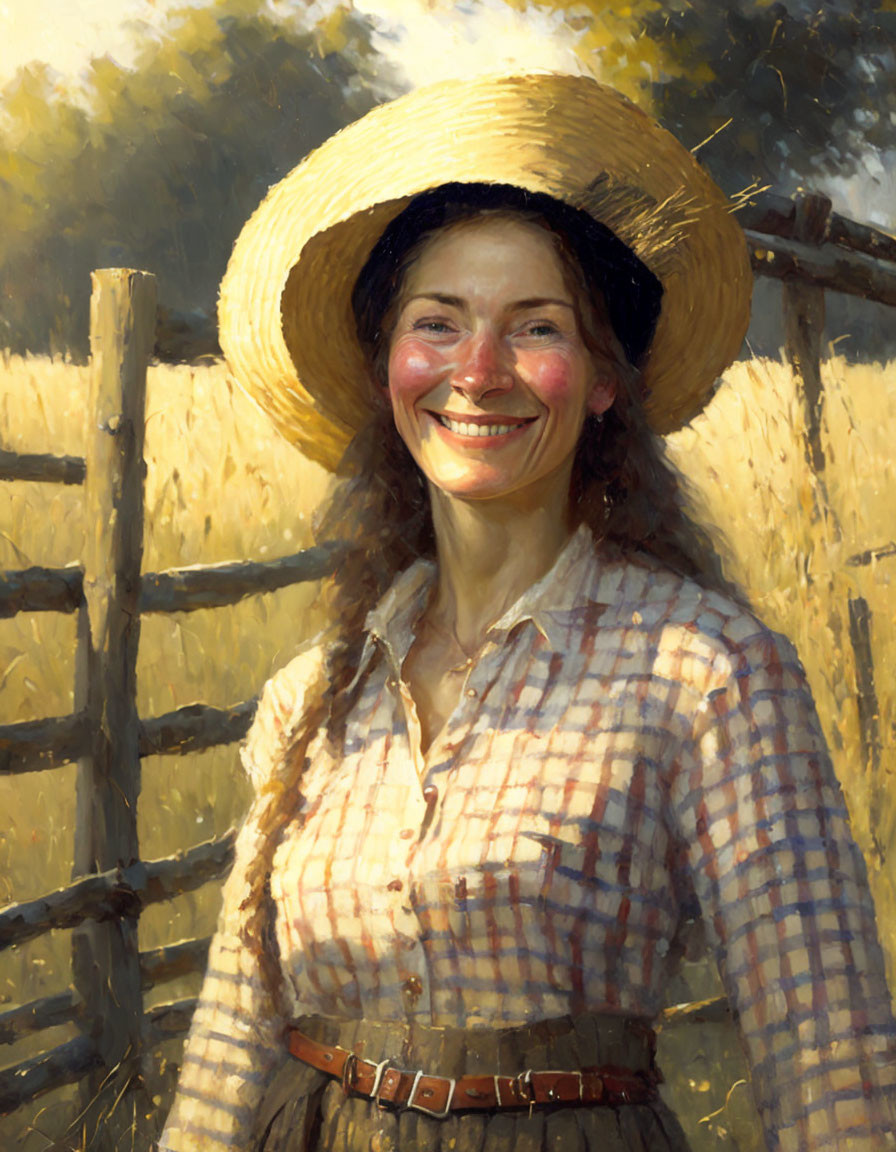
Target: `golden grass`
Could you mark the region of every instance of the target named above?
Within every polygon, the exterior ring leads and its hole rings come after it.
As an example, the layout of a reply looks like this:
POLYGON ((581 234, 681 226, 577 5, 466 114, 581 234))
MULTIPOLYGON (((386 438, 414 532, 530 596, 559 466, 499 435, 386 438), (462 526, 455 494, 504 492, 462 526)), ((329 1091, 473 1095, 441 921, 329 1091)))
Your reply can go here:
POLYGON ((728 571, 747 591, 760 616, 794 641, 805 665, 850 808, 855 833, 869 861, 876 898, 890 930, 885 934, 892 978, 896 969, 896 894, 890 873, 871 849, 871 830, 892 859, 896 829, 896 748, 891 734, 896 730, 896 693, 891 682, 896 650, 896 556, 857 567, 848 563, 851 556, 893 542, 896 489, 892 444, 896 421, 896 391, 892 365, 849 365, 838 357, 825 363, 825 474, 822 486, 808 467, 802 441, 803 418, 791 375, 776 362, 758 361, 735 364, 722 388, 702 416, 669 440, 670 452, 693 486, 695 508, 714 533, 728 559, 728 571), (871 811, 871 781, 862 753, 856 698, 856 671, 850 638, 848 600, 863 596, 872 611, 872 640, 883 746, 881 772, 888 800, 883 810, 871 811))
MULTIPOLYGON (((891 977, 896 969, 896 887, 871 846, 872 830, 892 858, 896 833, 896 694, 892 681, 896 643, 896 558, 850 568, 848 556, 892 540, 896 485, 891 446, 896 429, 895 365, 850 366, 835 357, 825 365, 828 514, 819 516, 824 497, 804 458, 800 409, 790 374, 776 361, 737 363, 703 416, 669 440, 669 453, 691 483, 694 507, 714 531, 731 576, 745 588, 760 615, 795 641, 807 668, 860 842, 867 855, 891 977), (861 595, 872 607, 874 658, 881 711, 883 800, 872 813, 870 774, 862 756, 847 612, 848 597, 861 595)), ((145 570, 286 553, 308 544, 312 511, 326 490, 326 476, 276 437, 262 414, 228 380, 224 367, 153 367, 148 384, 145 570)), ((226 705, 253 695, 273 668, 285 662, 321 621, 314 588, 300 586, 221 610, 143 618, 139 670, 139 711, 147 717, 196 700, 226 705)), ((231 747, 196 756, 151 758, 144 763, 139 820, 142 853, 149 858, 219 834, 239 819, 249 796, 231 747)), ((0 781, 0 804, 9 816, 0 832, 0 902, 34 896, 67 881, 71 865, 74 806, 74 767, 0 781)), ((82 453, 88 370, 57 361, 11 358, 0 361, 0 444, 21 451, 82 453)), ((0 681, 4 722, 69 712, 73 704, 73 618, 46 614, 0 621, 0 681)), ((753 1113, 742 1088, 725 1095, 738 1074, 729 1031, 703 1027, 684 1044, 672 1087, 699 1149, 757 1148, 753 1113)), ((85 531, 80 489, 28 483, 0 484, 0 568, 78 563, 85 531)), ((0 956, 0 1005, 56 992, 69 981, 69 933, 56 933, 0 956)), ((141 920, 141 948, 211 931, 218 900, 214 885, 149 910, 141 920)), ((67 1118, 69 1091, 0 1124, 0 1144, 5 1147, 32 1125, 50 1131, 67 1118)), ((70 1034, 60 1028, 17 1045, 9 1060, 21 1059, 70 1034)), ((686 967, 672 997, 707 991, 705 969, 686 967)), ((191 993, 195 980, 154 989, 151 1002, 191 993)), ((44 1149, 48 1142, 32 1131, 23 1147, 44 1149)))
MULTIPOLYGON (((150 370, 147 396, 144 570, 285 554, 310 544, 310 517, 328 483, 326 475, 271 433, 266 417, 229 382, 222 365, 203 368, 157 367, 150 370)), ((149 717, 198 700, 225 706, 250 697, 320 624, 315 585, 306 585, 248 599, 228 609, 143 618, 138 673, 140 714, 149 717)), ((144 760, 139 829, 142 855, 151 859, 220 834, 240 819, 249 796, 232 746, 189 757, 155 757, 144 760)), ((75 768, 0 780, 0 808, 10 815, 0 833, 0 902, 31 898, 70 880, 73 841, 75 768)), ((59 361, 12 358, 0 362, 0 444, 13 450, 83 454, 88 371, 59 361)), ((75 618, 37 613, 0 621, 0 680, 4 723, 66 713, 73 707, 75 618)), ((83 551, 85 528, 81 488, 21 482, 0 484, 0 569, 77 563, 83 551)), ((56 932, 0 956, 0 1007, 59 991, 70 982, 70 933, 56 932)), ((210 886, 148 910, 141 923, 141 948, 211 932, 218 904, 217 887, 210 886)), ((27 1057, 72 1034, 65 1028, 27 1038, 10 1053, 9 1062, 27 1057)), ((181 981, 152 990, 149 1003, 194 993, 195 981, 181 981)), ((40 1105, 0 1124, 1 1147, 42 1109, 40 1105)), ((68 1111, 60 1104, 39 1125, 52 1131, 68 1111)), ((37 1133, 24 1146, 45 1147, 37 1133)))
MULTIPOLYGON (((823 366, 825 393, 825 474, 821 485, 806 462, 802 409, 791 373, 777 361, 757 360, 735 364, 707 410, 687 428, 668 439, 669 455, 688 480, 697 516, 710 527, 730 577, 741 585, 762 619, 794 640, 805 666, 850 811, 854 832, 866 857, 892 989, 896 987, 896 890, 892 863, 896 850, 896 684, 896 556, 857 568, 847 563, 851 556, 893 541, 896 492, 892 445, 896 424, 895 364, 850 365, 834 357, 823 366), (872 776, 862 751, 856 696, 856 671, 849 630, 848 598, 863 596, 871 607, 873 659, 879 701, 882 744, 880 801, 872 806, 872 776), (884 854, 873 850, 872 829, 884 854)), ((738 1148, 739 1152, 759 1152, 763 1149, 741 1059, 727 1026, 699 1028, 695 1043, 680 1030, 666 1039, 666 1067, 675 1069, 674 1084, 683 1120, 696 1149, 738 1148)), ((711 980, 705 964, 684 965, 679 990, 706 995, 711 980)))

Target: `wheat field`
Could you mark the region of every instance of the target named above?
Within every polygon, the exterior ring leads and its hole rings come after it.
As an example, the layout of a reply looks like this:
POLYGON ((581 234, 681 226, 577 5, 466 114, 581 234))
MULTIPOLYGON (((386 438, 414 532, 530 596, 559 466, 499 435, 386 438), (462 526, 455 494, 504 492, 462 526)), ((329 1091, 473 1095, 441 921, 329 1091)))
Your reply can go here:
MULTIPOLYGON (((703 416, 668 440, 669 455, 687 479, 695 512, 712 530, 730 576, 746 590, 759 615, 795 641, 810 678, 859 842, 866 854, 892 986, 896 987, 896 884, 885 860, 896 852, 896 690, 896 556, 855 567, 849 557, 893 541, 896 486, 891 446, 896 432, 896 364, 849 365, 835 356, 825 363, 827 467, 823 486, 805 463, 801 412, 790 373, 777 361, 755 360, 735 364, 703 416), (872 610, 872 638, 883 747, 879 804, 871 805, 873 783, 862 753, 847 600, 863 596, 872 610)), ((327 476, 275 436, 265 416, 230 382, 222 365, 150 368, 147 400, 145 570, 286 554, 310 543, 313 512, 327 492, 327 476)), ((322 624, 316 586, 298 586, 223 609, 143 618, 138 676, 140 714, 146 718, 198 700, 223 707, 247 698, 322 624)), ((139 815, 141 854, 151 859, 220 834, 239 820, 249 798, 232 746, 190 756, 145 759, 139 815)), ((0 904, 34 897, 70 880, 74 815, 74 766, 0 780, 0 904)), ((759 1152, 756 1125, 730 1027, 687 1025, 688 1034, 663 1036, 672 1096, 698 1151, 759 1152)), ((82 454, 88 370, 59 360, 0 358, 0 446, 19 451, 82 454)), ((25 614, 0 622, 0 724, 66 713, 73 707, 74 617, 25 614)), ((77 564, 86 534, 80 488, 35 483, 0 483, 0 569, 77 564)), ((0 955, 0 1008, 59 991, 70 981, 69 933, 56 932, 0 955)), ((47 1150, 65 1129, 68 1147, 87 1145, 70 1089, 54 1093, 0 1123, 0 1146, 47 1150)), ((218 890, 211 884, 168 905, 153 905, 140 920, 141 949, 209 932, 214 926, 218 890)), ((165 1112, 179 1054, 179 1043, 170 1041, 158 1052, 137 1114, 125 1118, 121 1148, 138 1148, 165 1112)), ((711 993, 714 977, 705 963, 694 963, 669 991, 670 1001, 711 993)), ((12 1064, 74 1034, 67 1026, 21 1040, 2 1062, 12 1064)), ((185 979, 151 990, 149 1004, 196 993, 197 980, 185 979)))

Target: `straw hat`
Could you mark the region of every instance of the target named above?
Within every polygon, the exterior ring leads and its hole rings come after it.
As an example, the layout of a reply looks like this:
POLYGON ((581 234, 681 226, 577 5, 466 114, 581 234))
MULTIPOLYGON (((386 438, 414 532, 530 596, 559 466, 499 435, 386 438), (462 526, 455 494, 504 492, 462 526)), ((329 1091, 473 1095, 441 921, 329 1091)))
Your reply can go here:
POLYGON ((219 314, 221 344, 236 380, 270 415, 281 432, 311 458, 333 470, 354 431, 363 426, 374 410, 368 372, 355 332, 350 300, 353 285, 383 229, 418 193, 448 182, 503 183, 543 192, 590 212, 630 247, 664 285, 662 312, 643 371, 650 425, 662 434, 680 427, 704 406, 717 376, 737 354, 747 327, 752 280, 745 239, 723 194, 678 141, 619 93, 590 79, 571 75, 538 74, 504 78, 485 77, 424 88, 377 108, 324 143, 270 190, 239 236, 221 288, 219 314))

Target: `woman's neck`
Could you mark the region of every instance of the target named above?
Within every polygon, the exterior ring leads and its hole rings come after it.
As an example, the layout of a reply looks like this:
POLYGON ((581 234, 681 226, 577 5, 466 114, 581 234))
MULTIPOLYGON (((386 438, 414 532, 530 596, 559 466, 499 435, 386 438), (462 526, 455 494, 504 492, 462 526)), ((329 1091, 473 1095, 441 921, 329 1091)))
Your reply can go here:
POLYGON ((505 502, 485 500, 464 501, 434 490, 431 495, 438 564, 438 582, 429 613, 442 627, 453 631, 459 645, 469 653, 479 649, 487 629, 531 586, 550 570, 575 528, 567 508, 548 503, 508 507, 505 502))

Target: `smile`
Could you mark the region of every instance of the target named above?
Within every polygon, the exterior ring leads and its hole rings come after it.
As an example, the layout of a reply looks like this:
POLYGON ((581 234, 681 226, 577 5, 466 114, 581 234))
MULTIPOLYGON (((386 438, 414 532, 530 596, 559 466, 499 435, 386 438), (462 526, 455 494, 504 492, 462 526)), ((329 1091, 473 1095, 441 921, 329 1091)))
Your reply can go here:
POLYGON ((504 435, 511 433, 530 423, 532 419, 519 421, 512 423, 483 423, 453 419, 442 414, 433 413, 440 424, 456 435, 475 437, 486 437, 504 435))

